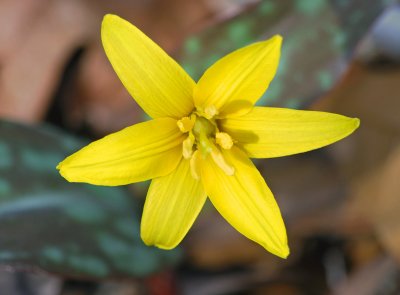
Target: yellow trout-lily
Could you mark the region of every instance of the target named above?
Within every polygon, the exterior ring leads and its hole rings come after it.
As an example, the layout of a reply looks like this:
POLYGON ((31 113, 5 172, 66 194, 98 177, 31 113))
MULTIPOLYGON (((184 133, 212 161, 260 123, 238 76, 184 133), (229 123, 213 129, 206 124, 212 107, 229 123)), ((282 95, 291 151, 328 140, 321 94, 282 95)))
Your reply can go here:
POLYGON ((255 43, 232 52, 213 64, 203 75, 197 83, 165 52, 135 26, 115 15, 106 15, 103 20, 101 34, 104 49, 116 73, 133 98, 152 119, 126 128, 92 143, 67 158, 58 165, 61 175, 69 181, 111 186, 127 184, 152 179, 146 198, 141 224, 141 237, 146 244, 168 249, 176 247, 185 236, 204 205, 207 197, 226 220, 241 233, 275 255, 285 258, 289 253, 286 231, 278 205, 263 178, 250 159, 284 156, 316 149, 337 141, 351 134, 359 125, 359 120, 331 113, 253 106, 266 90, 276 72, 279 61, 282 38, 277 35, 268 40, 255 43))

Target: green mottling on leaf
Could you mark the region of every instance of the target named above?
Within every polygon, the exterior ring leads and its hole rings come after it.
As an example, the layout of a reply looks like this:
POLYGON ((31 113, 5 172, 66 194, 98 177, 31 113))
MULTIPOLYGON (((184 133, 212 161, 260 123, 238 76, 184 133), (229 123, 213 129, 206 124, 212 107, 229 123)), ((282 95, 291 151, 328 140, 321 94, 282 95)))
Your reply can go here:
MULTIPOLYGON (((148 258, 149 264, 143 266, 137 265, 134 248, 139 247, 148 248, 140 240, 139 229, 139 218, 143 201, 131 198, 126 188, 109 188, 80 184, 72 184, 62 180, 54 167, 67 151, 62 139, 66 135, 51 128, 34 127, 11 123, 0 122, 0 200, 4 202, 0 207, 0 215, 5 221, 0 239, 8 243, 0 243, 0 263, 5 264, 22 263, 27 266, 36 265, 50 272, 55 272, 63 275, 96 279, 111 276, 139 276, 160 270, 174 260, 170 251, 154 250, 148 258), (116 241, 111 245, 110 252, 104 253, 100 248, 97 236, 98 231, 104 232, 116 241), (28 224, 23 220, 33 220, 28 224), (8 170, 1 170, 4 166, 8 170), (29 234, 16 234, 25 232, 29 234), (17 186, 22 181, 23 185, 17 186), (150 272, 145 273, 149 268, 150 272)), ((144 195, 150 181, 139 184, 143 189, 135 195, 144 195)), ((76 148, 79 143, 67 140, 67 144, 76 148)))
POLYGON ((51 262, 58 263, 56 264, 63 262, 65 257, 64 256, 62 251, 58 248, 50 246, 43 248, 41 255, 42 254, 43 257, 51 261, 51 262))
POLYGON ((67 203, 68 200, 61 198, 55 198, 53 193, 50 192, 46 193, 38 193, 40 194, 30 193, 30 197, 18 198, 12 198, 3 203, 0 207, 0 214, 19 214, 23 212, 29 212, 32 210, 36 210, 40 208, 45 208, 51 206, 59 206, 67 203))
POLYGON ((288 100, 287 101, 285 105, 285 107, 293 109, 299 109, 301 105, 301 101, 303 100, 297 98, 293 98, 288 100))
POLYGON ((295 37, 290 37, 292 38, 288 38, 284 39, 284 42, 282 46, 281 56, 277 71, 277 75, 272 82, 276 81, 277 77, 282 76, 284 76, 286 73, 290 68, 289 66, 292 56, 298 49, 299 40, 295 37))
POLYGON ((143 276, 155 271, 159 267, 162 262, 160 259, 160 254, 165 254, 164 258, 172 263, 176 262, 180 258, 180 253, 178 250, 174 250, 166 252, 153 247, 146 247, 141 240, 137 239, 137 247, 131 247, 129 243, 120 238, 120 237, 103 232, 97 233, 98 244, 102 252, 111 258, 112 263, 118 270, 141 276, 143 276))
POLYGON ((6 251, 1 251, 0 254, 0 261, 3 260, 8 260, 21 259, 25 259, 29 257, 30 256, 28 253, 15 251, 16 252, 6 251))
POLYGON ((343 8, 348 6, 350 3, 350 1, 348 0, 336 0, 337 5, 343 8))
POLYGON ((330 24, 325 27, 325 30, 331 35, 330 39, 332 42, 333 46, 337 49, 344 49, 343 47, 345 44, 347 37, 345 33, 335 24, 330 24))
POLYGON ((295 5, 297 10, 302 13, 311 16, 319 15, 317 14, 327 5, 326 0, 296 0, 295 5))
POLYGON ((258 106, 267 106, 271 104, 276 101, 281 94, 283 90, 283 86, 279 79, 275 79, 270 85, 266 92, 262 96, 257 103, 258 106))
POLYGON ((352 24, 356 24, 358 23, 362 20, 363 16, 363 12, 358 10, 356 10, 352 13, 350 21, 352 24))
POLYGON ((70 242, 65 245, 64 246, 65 250, 69 253, 79 253, 79 246, 71 241, 72 242, 70 242))
POLYGON ((343 49, 344 45, 345 46, 347 39, 347 35, 341 32, 336 32, 338 33, 334 34, 333 41, 334 46, 339 49, 343 49))
POLYGON ((147 265, 139 265, 142 263, 135 255, 135 249, 141 247, 131 247, 123 240, 115 236, 111 235, 107 233, 99 233, 97 237, 99 246, 104 253, 111 258, 114 266, 121 271, 125 271, 134 274, 145 274, 154 270, 156 266, 152 260, 158 258, 154 258, 148 253, 144 253, 146 257, 142 257, 145 261, 147 265))
POLYGON ((11 151, 9 147, 6 143, 2 142, 0 142, 0 169, 4 169, 9 168, 12 166, 12 156, 11 151))
POLYGON ((39 152, 35 150, 31 150, 27 148, 23 148, 20 152, 20 155, 24 164, 30 169, 43 172, 48 171, 53 171, 60 160, 60 156, 57 154, 49 152, 39 152))
POLYGON ((326 24, 324 28, 323 27, 324 31, 325 31, 333 35, 336 34, 336 33, 341 31, 340 27, 337 26, 339 25, 332 23, 328 24, 326 24))
POLYGON ((97 186, 88 184, 82 184, 83 188, 84 187, 90 192, 101 198, 101 201, 106 203, 109 208, 122 209, 124 209, 131 206, 132 205, 129 201, 128 203, 128 198, 126 198, 126 191, 123 189, 116 190, 112 187, 97 186))
POLYGON ((131 247, 127 246, 126 242, 123 240, 117 237, 105 232, 101 232, 97 234, 97 238, 98 244, 101 250, 106 254, 113 257, 123 255, 123 253, 129 252, 131 248, 131 247))
POLYGON ((258 9, 259 13, 261 13, 263 15, 267 15, 272 14, 275 10, 276 9, 275 5, 276 4, 271 1, 263 1, 260 5, 258 9))
POLYGON ((189 37, 186 41, 184 45, 185 52, 186 50, 188 54, 194 55, 199 53, 201 49, 201 42, 199 38, 195 37, 189 37))
POLYGON ((64 149, 70 151, 78 150, 79 148, 83 147, 86 143, 86 141, 84 142, 79 141, 75 138, 70 136, 65 136, 61 138, 61 143, 64 149))
POLYGON ((102 261, 94 256, 90 255, 81 255, 79 256, 69 256, 67 260, 67 263, 71 266, 84 273, 90 273, 91 275, 99 277, 107 275, 109 271, 107 265, 102 261))
POLYGON ((133 249, 132 250, 132 255, 135 262, 132 266, 132 269, 137 273, 145 274, 149 273, 153 270, 158 268, 160 263, 158 256, 156 252, 160 251, 160 250, 156 248, 146 247, 137 247, 133 249))
POLYGON ((395 0, 383 0, 383 4, 386 6, 387 5, 392 5, 398 2, 395 0))
POLYGON ((0 197, 7 195, 11 192, 11 188, 10 183, 3 179, 0 179, 0 197))
POLYGON ((194 66, 188 63, 184 63, 183 65, 182 63, 182 66, 185 70, 192 78, 196 76, 196 70, 194 66))
POLYGON ((247 22, 242 21, 238 21, 231 24, 228 29, 228 36, 233 43, 237 48, 241 47, 251 42, 253 38, 252 37, 250 24, 247 22))
POLYGON ((133 215, 131 219, 124 218, 118 219, 114 222, 114 228, 121 234, 127 237, 130 237, 135 239, 140 240, 140 235, 139 224, 136 223, 134 217, 133 219, 133 215))
POLYGON ((0 260, 7 260, 14 259, 16 257, 15 253, 6 251, 1 251, 0 254, 0 260))
POLYGON ((320 71, 319 73, 318 71, 317 78, 321 88, 324 90, 330 89, 333 83, 333 78, 331 73, 327 71, 320 71))
POLYGON ((65 208, 65 213, 71 218, 80 222, 85 223, 95 223, 103 221, 106 217, 106 214, 101 207, 91 203, 80 202, 78 206, 70 206, 65 208))

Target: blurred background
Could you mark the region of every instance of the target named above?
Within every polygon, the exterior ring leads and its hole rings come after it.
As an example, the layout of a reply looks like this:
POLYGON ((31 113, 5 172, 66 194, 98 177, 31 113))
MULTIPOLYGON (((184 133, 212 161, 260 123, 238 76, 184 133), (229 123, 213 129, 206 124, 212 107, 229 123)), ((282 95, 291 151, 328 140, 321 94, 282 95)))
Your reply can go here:
POLYGON ((0 294, 33 295, 134 295, 139 294, 162 295, 264 294, 301 295, 323 294, 346 295, 400 295, 400 4, 393 0, 275 0, 0 0, 0 294), (284 37, 282 57, 277 75, 269 89, 259 101, 260 105, 329 111, 361 119, 361 127, 349 138, 323 149, 289 157, 255 161, 274 193, 282 211, 287 227, 291 254, 287 260, 279 259, 239 234, 222 219, 211 204, 207 204, 182 244, 174 251, 164 251, 145 246, 140 239, 139 228, 142 207, 148 183, 111 188, 66 183, 54 168, 63 158, 93 140, 147 118, 125 90, 107 60, 100 43, 100 23, 105 13, 114 13, 134 23, 170 54, 197 80, 205 69, 225 54, 247 44, 279 34, 284 37))

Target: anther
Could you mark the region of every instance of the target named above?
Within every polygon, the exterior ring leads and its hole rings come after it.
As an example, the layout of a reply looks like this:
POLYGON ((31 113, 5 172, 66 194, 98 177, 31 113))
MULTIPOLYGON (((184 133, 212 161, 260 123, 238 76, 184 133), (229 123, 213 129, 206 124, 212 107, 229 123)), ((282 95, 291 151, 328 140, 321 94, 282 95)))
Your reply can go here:
POLYGON ((216 143, 222 147, 224 149, 231 149, 231 148, 233 145, 233 141, 229 134, 228 134, 224 132, 217 132, 215 136, 216 140, 216 143))
POLYGON ((218 111, 216 107, 213 105, 209 106, 207 106, 204 110, 205 117, 208 119, 210 119, 214 117, 216 115, 218 115, 218 111))
POLYGON ((227 163, 221 152, 218 148, 214 147, 211 153, 212 158, 219 168, 220 168, 228 175, 233 175, 235 171, 234 167, 233 167, 227 163))
POLYGON ((198 180, 200 179, 199 170, 199 156, 200 154, 198 150, 196 150, 193 154, 191 158, 190 159, 190 168, 191 174, 194 179, 198 180))
POLYGON ((181 119, 177 121, 177 125, 181 132, 185 133, 191 131, 195 123, 195 119, 196 120, 195 116, 190 116, 192 117, 184 117, 181 119))
POLYGON ((188 137, 183 141, 182 146, 182 154, 185 159, 189 159, 192 157, 193 151, 193 147, 195 140, 195 139, 192 133, 190 133, 188 137))

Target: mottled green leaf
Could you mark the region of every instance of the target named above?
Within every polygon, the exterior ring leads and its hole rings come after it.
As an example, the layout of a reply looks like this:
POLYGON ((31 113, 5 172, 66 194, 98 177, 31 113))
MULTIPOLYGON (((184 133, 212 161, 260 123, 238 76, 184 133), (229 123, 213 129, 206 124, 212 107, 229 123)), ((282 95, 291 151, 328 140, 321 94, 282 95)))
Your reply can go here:
POLYGON ((61 177, 55 167, 64 157, 81 147, 83 143, 63 133, 59 130, 48 127, 31 127, 9 122, 0 121, 0 264, 27 267, 38 267, 48 271, 68 276, 80 276, 96 278, 127 276, 146 276, 176 262, 179 257, 179 251, 164 251, 145 246, 139 237, 139 224, 142 202, 130 195, 124 187, 103 187, 69 183, 61 177))
POLYGON ((197 80, 210 65, 227 53, 253 42, 269 38, 275 34, 281 34, 284 39, 281 60, 276 77, 270 85, 269 89, 259 101, 259 105, 280 106, 295 108, 303 107, 331 88, 343 72, 354 48, 363 35, 368 31, 369 27, 386 6, 397 1, 385 0, 371 1, 365 6, 356 1, 342 0, 283 0, 279 1, 263 0, 252 8, 233 18, 214 26, 196 35, 191 36, 185 41, 180 60, 182 64, 192 77, 197 80))

